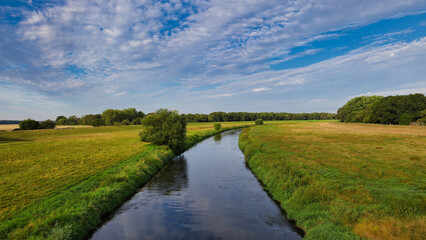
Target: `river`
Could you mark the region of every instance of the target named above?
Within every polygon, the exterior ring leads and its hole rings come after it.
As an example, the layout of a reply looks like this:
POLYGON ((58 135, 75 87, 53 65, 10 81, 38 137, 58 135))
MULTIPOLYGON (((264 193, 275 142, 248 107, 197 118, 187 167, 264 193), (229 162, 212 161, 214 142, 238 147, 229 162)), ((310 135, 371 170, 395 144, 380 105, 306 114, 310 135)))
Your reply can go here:
POLYGON ((273 239, 301 239, 301 233, 286 218, 285 214, 263 189, 261 185, 246 165, 244 157, 238 146, 238 138, 241 130, 232 130, 204 140, 172 161, 134 196, 114 212, 96 232, 92 235, 92 239, 106 240, 111 239, 273 239))

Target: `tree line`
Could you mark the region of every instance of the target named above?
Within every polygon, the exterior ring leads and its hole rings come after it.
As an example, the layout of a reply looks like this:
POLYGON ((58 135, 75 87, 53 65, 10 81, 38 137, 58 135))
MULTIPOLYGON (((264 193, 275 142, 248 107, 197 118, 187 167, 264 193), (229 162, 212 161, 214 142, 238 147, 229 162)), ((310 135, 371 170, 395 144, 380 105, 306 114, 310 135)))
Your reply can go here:
POLYGON ((381 96, 364 96, 356 97, 348 101, 345 105, 338 109, 337 114, 337 118, 344 122, 359 122, 368 123, 391 124, 408 125, 412 122, 417 122, 420 124, 426 124, 426 97, 422 94, 418 93, 415 94, 392 96, 385 97, 381 96))
POLYGON ((253 113, 247 112, 228 112, 230 113, 222 112, 213 112, 209 114, 183 114, 187 120, 187 122, 216 122, 239 121, 254 121, 257 119, 262 119, 267 121, 276 120, 321 120, 336 119, 336 114, 332 113, 317 112, 311 113, 292 113, 280 112, 282 113, 266 112, 253 113))
MULTIPOLYGON (((186 122, 215 122, 238 121, 255 121, 256 119, 271 120, 317 120, 336 119, 336 114, 332 113, 315 112, 313 113, 286 113, 262 112, 258 113, 240 112, 213 112, 209 114, 179 114, 184 118, 186 122)), ((74 115, 67 117, 58 115, 55 121, 48 120, 49 123, 53 122, 55 125, 90 125, 95 126, 140 125, 146 116, 142 111, 138 111, 134 108, 130 108, 121 110, 113 109, 108 109, 99 114, 87 114, 80 117, 74 115)), ((37 125, 33 120, 29 119, 22 122, 26 127, 20 128, 27 130, 40 128, 41 124, 37 125), (27 122, 31 120, 30 123, 27 122)), ((156 113, 149 113, 148 116, 156 113)))

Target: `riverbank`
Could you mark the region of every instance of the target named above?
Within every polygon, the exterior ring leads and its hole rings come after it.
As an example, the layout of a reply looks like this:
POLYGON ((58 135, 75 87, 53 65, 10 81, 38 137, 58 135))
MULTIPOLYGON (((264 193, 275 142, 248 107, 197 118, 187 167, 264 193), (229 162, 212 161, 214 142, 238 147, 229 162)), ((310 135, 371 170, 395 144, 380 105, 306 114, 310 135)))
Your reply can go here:
POLYGON ((240 137, 239 144, 246 157, 247 163, 258 179, 265 184, 266 188, 287 213, 289 218, 297 221, 297 225, 306 232, 305 239, 420 239, 426 234, 425 205, 426 193, 424 189, 426 176, 424 171, 426 162, 426 129, 421 127, 334 123, 330 122, 290 122, 278 124, 252 127, 244 130, 240 137))
MULTIPOLYGON (((2 143, 0 147, 2 151, 1 163, 8 171, 0 176, 2 191, 2 217, 0 225, 0 239, 21 239, 36 238, 55 239, 81 239, 100 224, 102 216, 114 209, 129 197, 142 185, 150 180, 168 161, 174 157, 173 153, 165 147, 148 145, 140 142, 137 136, 139 129, 135 126, 123 126, 83 129, 43 130, 6 133, 1 136, 2 143), (133 156, 124 158, 123 149, 131 149, 124 151, 133 156), (45 173, 41 177, 37 170, 45 173), (34 197, 25 196, 25 192, 34 197), (71 158, 66 157, 71 154, 71 158)), ((188 138, 186 144, 187 149, 203 139, 223 131, 247 126, 247 122, 243 124, 237 123, 222 123, 223 128, 218 131, 213 130, 213 123, 188 125, 188 138)))

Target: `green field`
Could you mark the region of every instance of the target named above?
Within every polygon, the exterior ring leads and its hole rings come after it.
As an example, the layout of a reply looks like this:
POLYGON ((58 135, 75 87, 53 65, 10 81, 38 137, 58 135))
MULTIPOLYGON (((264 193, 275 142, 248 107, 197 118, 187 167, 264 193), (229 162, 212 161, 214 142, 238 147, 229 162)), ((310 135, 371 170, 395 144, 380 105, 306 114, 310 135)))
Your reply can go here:
MULTIPOLYGON (((81 238, 99 224, 101 216, 115 208, 138 188, 142 184, 148 181, 173 155, 171 151, 163 147, 149 145, 140 141, 138 135, 142 127, 140 125, 124 126, 21 131, 0 133, 0 238, 25 239, 30 237, 55 238, 81 238)), ((188 127, 188 139, 185 146, 189 147, 207 136, 217 133, 213 127, 213 123, 190 123, 188 127)), ((231 128, 251 124, 250 122, 234 122, 230 123, 222 123, 222 131, 231 128)))
POLYGON ((359 238, 378 239, 423 239, 426 235, 426 128, 411 126, 397 126, 362 124, 348 124, 333 122, 288 122, 284 123, 252 127, 244 130, 240 137, 240 147, 246 155, 249 166, 258 178, 265 184, 267 189, 286 211, 289 218, 296 220, 298 226, 305 230, 307 239, 355 239, 359 238))

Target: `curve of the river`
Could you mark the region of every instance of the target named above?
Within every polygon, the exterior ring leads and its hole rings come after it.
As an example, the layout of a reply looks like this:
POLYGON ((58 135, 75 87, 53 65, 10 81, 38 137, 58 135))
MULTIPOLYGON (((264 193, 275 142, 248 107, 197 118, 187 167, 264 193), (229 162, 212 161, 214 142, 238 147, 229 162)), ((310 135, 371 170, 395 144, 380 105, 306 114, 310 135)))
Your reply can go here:
POLYGON ((286 218, 284 213, 275 202, 271 199, 251 172, 246 166, 244 156, 238 146, 238 138, 241 131, 234 130, 206 139, 173 160, 132 198, 124 204, 92 235, 92 239, 237 239, 301 239, 300 233, 286 218))

